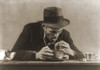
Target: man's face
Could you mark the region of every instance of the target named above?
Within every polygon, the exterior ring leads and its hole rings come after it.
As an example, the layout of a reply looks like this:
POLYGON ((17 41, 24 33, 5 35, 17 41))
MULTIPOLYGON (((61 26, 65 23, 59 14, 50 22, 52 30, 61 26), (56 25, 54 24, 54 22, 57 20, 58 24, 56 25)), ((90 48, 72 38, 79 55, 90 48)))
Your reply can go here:
POLYGON ((47 26, 44 26, 44 30, 47 37, 51 42, 55 42, 57 39, 59 35, 62 31, 62 27, 61 29, 52 28, 47 26))

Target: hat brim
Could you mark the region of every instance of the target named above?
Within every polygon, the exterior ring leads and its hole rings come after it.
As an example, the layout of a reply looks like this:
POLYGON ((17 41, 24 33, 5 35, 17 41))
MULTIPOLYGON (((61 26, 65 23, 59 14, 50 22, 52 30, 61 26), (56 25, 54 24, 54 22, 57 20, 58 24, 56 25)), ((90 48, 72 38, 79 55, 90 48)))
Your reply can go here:
POLYGON ((57 23, 51 23, 43 21, 42 22, 43 25, 50 27, 59 29, 63 27, 68 26, 70 24, 70 20, 68 19, 64 19, 63 17, 63 20, 57 23))

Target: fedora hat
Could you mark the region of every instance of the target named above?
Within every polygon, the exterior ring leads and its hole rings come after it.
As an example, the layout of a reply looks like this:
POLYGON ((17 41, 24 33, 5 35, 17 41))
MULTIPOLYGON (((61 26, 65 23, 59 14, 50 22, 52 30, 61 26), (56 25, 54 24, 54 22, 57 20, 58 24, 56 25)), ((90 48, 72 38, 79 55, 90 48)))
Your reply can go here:
POLYGON ((54 28, 58 28, 58 29, 66 26, 70 24, 70 21, 69 20, 64 18, 62 13, 62 9, 57 7, 48 7, 44 9, 43 17, 44 19, 42 22, 43 25, 48 26, 54 28))

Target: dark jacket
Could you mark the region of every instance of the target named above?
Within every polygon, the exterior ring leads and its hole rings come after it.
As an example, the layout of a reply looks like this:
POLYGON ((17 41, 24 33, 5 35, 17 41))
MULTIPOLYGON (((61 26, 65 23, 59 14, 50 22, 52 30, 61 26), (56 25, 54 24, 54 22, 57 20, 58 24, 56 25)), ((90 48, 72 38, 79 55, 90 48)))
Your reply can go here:
MULTIPOLYGON (((44 32, 43 34, 43 29, 41 23, 42 22, 37 22, 35 23, 31 23, 26 25, 23 30, 14 46, 12 50, 14 52, 16 52, 16 54, 14 58, 12 59, 15 60, 36 60, 35 57, 35 53, 39 51, 44 47, 43 40, 44 32)), ((75 51, 75 56, 69 56, 69 59, 79 59, 84 57, 85 56, 81 53, 83 52, 81 52, 77 49, 73 43, 73 42, 68 31, 64 30, 63 30, 61 34, 59 36, 57 40, 57 42, 61 40, 65 41, 65 42, 69 43, 71 49, 75 51)))

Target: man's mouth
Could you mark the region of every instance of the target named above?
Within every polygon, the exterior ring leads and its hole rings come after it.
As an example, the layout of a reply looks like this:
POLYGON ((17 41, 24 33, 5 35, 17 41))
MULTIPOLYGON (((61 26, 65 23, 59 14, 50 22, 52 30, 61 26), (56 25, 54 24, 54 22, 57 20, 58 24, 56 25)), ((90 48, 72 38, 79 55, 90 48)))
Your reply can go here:
POLYGON ((48 39, 52 42, 55 42, 56 40, 56 38, 55 38, 48 39))
POLYGON ((51 42, 55 42, 57 38, 57 37, 51 35, 47 35, 47 37, 51 42))

